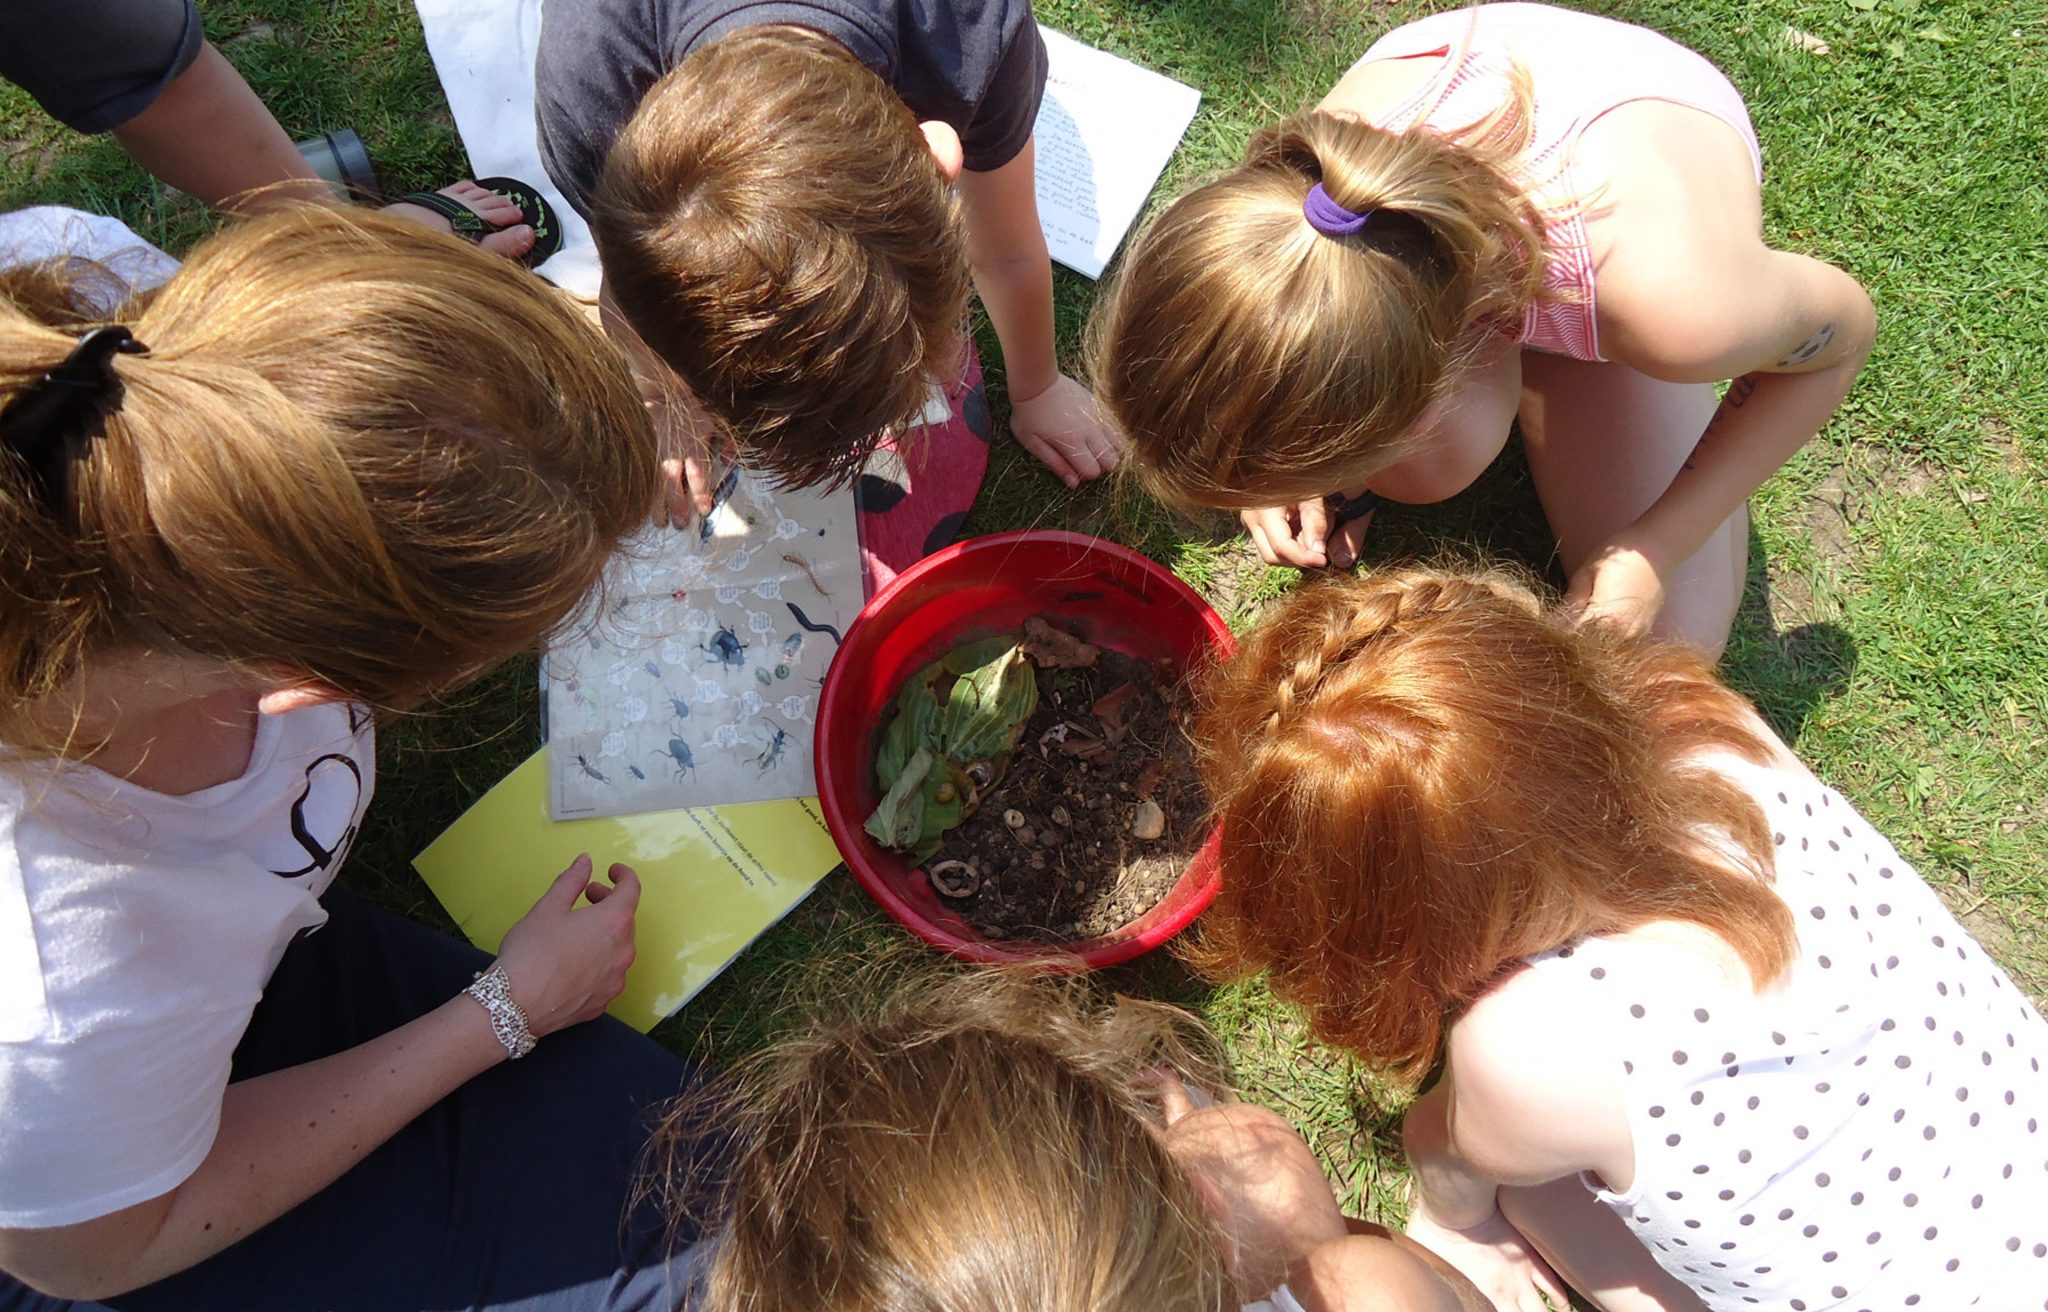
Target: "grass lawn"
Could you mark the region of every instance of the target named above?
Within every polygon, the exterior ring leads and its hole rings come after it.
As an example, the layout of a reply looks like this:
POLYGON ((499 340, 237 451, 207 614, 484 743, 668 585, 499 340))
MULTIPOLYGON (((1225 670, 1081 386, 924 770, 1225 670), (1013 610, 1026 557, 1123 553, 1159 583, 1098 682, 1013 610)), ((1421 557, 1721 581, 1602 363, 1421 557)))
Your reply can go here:
MULTIPOLYGON (((1712 57, 1747 95, 1766 156, 1765 220, 1771 243, 1839 263, 1871 289, 1882 324, 1875 355, 1841 413, 1754 501, 1752 584, 1726 666, 1804 757, 1892 838, 2038 1001, 2048 990, 2048 464, 2048 9, 1998 0, 1608 0, 1584 6, 1659 28, 1712 57)), ((1253 128, 1316 98, 1376 34, 1431 7, 1374 0, 1039 0, 1040 20, 1199 86, 1203 104, 1160 194, 1231 161, 1253 128)), ((362 132, 392 190, 452 181, 466 168, 407 0, 212 0, 207 27, 295 135, 347 125, 362 132)), ((1294 1018, 1253 985, 1212 990, 1160 955, 1114 974, 1117 986, 1174 998, 1208 1016, 1229 1039, 1246 1092, 1288 1113, 1322 1150, 1351 1209, 1398 1217, 1404 1174, 1389 1133, 1396 1105, 1339 1059, 1308 1044, 1294 1018)), ((357 847, 351 877, 388 903, 446 923, 408 865, 412 855, 535 744, 533 668, 519 661, 446 709, 385 735, 382 796, 357 847)), ((728 1058, 792 1022, 805 992, 845 992, 926 962, 841 873, 658 1035, 675 1047, 728 1058)), ((1167 562, 1241 626, 1299 576, 1260 565, 1230 522, 1188 521, 1115 487, 1067 493, 1012 443, 999 443, 971 532, 1035 525, 1081 528, 1128 542, 1167 562)), ((57 202, 115 214, 175 253, 209 230, 209 216, 132 168, 109 140, 83 140, 44 119, 25 95, 0 87, 0 208, 57 202)), ((1443 506, 1382 512, 1367 546, 1368 563, 1498 553, 1546 567, 1549 541, 1513 448, 1476 488, 1443 506)), ((1094 285, 1062 272, 1057 286, 1064 341, 1077 344, 1094 285)))

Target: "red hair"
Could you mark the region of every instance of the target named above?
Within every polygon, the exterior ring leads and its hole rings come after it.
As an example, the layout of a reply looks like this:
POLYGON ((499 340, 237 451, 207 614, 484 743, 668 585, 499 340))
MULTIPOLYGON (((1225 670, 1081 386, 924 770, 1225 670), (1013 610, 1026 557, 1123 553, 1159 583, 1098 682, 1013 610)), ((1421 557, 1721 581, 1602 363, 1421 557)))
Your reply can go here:
POLYGON ((1408 570, 1299 588, 1207 680, 1196 734, 1202 774, 1223 825, 1222 890, 1191 953, 1205 972, 1229 979, 1269 972, 1274 993, 1302 1007, 1318 1035, 1396 1077, 1417 1077, 1437 1059, 1445 1025, 1521 957, 1658 920, 1690 920, 1718 934, 1742 955, 1759 989, 1787 968, 1795 946, 1791 914, 1770 889, 1772 844, 1762 810, 1727 776, 1697 762, 1701 751, 1719 748, 1762 763, 1770 755, 1745 703, 1687 650, 1592 629, 1573 631, 1544 612, 1535 592, 1507 575, 1408 570))

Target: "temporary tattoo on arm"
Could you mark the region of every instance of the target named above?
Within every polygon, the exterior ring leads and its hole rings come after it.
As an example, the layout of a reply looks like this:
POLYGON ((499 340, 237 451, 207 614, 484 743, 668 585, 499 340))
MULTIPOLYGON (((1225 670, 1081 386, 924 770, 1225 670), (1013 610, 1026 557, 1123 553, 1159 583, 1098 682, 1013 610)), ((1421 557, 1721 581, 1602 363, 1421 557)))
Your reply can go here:
POLYGON ((1823 325, 1803 344, 1777 362, 1777 368, 1792 368, 1805 364, 1821 353, 1831 342, 1836 330, 1834 323, 1823 325))
POLYGON ((1753 395, 1758 385, 1755 375, 1749 374, 1732 380, 1727 391, 1692 451, 1682 465, 1682 470, 1692 470, 1701 452, 1713 437, 1718 426, 1733 412, 1742 408, 1753 395))

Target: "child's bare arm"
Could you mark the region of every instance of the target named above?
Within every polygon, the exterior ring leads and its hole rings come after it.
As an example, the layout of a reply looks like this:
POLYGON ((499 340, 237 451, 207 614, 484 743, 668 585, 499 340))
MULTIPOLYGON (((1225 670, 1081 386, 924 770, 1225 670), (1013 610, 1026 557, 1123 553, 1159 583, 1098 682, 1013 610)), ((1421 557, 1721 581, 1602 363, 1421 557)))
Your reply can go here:
POLYGON ((1060 371, 1055 353, 1051 264, 1035 201, 1035 145, 1031 141, 1008 163, 987 172, 964 171, 957 181, 968 232, 968 248, 976 287, 1001 345, 1012 411, 1011 428, 1018 441, 1072 487, 1115 466, 1121 449, 1112 429, 1100 417, 1087 390, 1060 371))
MULTIPOLYGON (((109 1298, 184 1270, 246 1237, 324 1188, 455 1088, 507 1058, 484 1007, 465 995, 458 996, 391 1032, 337 1054, 228 1085, 213 1146, 193 1174, 163 1195, 90 1220, 46 1229, 0 1229, 0 1268, 34 1288, 80 1302, 109 1298)), ((637 876, 626 866, 611 867, 612 885, 592 882, 590 860, 580 857, 507 935, 499 960, 536 1037, 594 1017, 621 991, 632 956, 632 924, 640 893, 637 876), (587 890, 598 905, 570 909, 587 890)))
POLYGON ((1588 562, 1573 581, 1573 597, 1598 612, 1647 625, 1661 599, 1661 578, 1695 552, 1801 446, 1818 432, 1845 397, 1871 349, 1877 324, 1869 298, 1852 276, 1804 255, 1769 250, 1752 236, 1737 236, 1682 259, 1667 250, 1668 262, 1654 273, 1642 267, 1659 253, 1641 249, 1612 271, 1613 294, 1603 285, 1602 325, 1612 358, 1658 378, 1686 383, 1734 378, 1720 408, 1667 491, 1588 562))
POLYGON ((1456 1267, 1501 1308, 1539 1308, 1539 1291, 1564 1304, 1561 1281, 1496 1206, 1499 1186, 1540 1184, 1589 1171, 1625 1190, 1635 1175, 1633 1146, 1616 1085, 1615 1063, 1583 1023, 1578 1003, 1541 975, 1522 971, 1471 1007, 1452 1029, 1445 1071, 1439 1083, 1413 1105, 1404 1122, 1404 1142, 1415 1180, 1408 1234, 1456 1267))

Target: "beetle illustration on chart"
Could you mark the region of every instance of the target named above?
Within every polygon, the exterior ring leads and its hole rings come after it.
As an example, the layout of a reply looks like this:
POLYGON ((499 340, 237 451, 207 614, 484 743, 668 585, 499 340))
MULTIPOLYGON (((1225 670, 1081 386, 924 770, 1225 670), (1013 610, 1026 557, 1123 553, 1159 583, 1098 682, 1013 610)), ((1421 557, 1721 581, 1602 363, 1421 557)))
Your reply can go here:
POLYGON ((544 670, 558 693, 548 703, 552 804, 558 817, 805 795, 815 787, 809 747, 825 671, 861 601, 860 560, 850 496, 782 491, 755 474, 728 469, 716 485, 712 512, 685 529, 651 528, 626 546, 613 563, 588 622, 551 645, 544 670))

